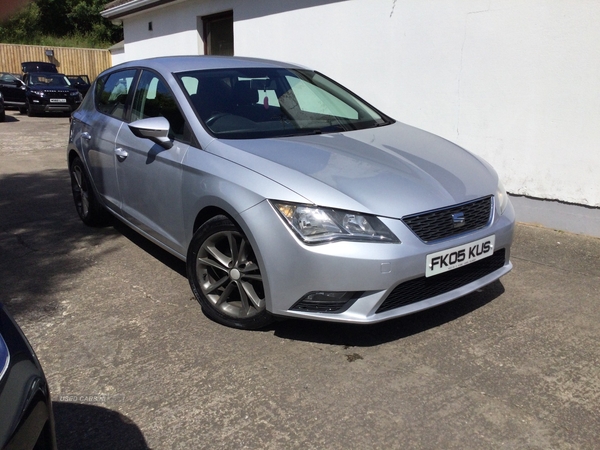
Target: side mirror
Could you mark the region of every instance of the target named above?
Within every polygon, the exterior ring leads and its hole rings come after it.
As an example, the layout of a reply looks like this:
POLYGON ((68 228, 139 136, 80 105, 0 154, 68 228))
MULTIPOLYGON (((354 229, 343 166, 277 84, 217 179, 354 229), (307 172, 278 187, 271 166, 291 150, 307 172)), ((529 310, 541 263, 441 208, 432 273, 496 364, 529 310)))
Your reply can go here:
POLYGON ((170 128, 170 125, 167 119, 163 117, 154 117, 150 118, 135 121, 129 124, 129 128, 135 136, 142 138, 149 139, 159 145, 166 149, 170 149, 173 145, 173 143, 168 136, 170 128))

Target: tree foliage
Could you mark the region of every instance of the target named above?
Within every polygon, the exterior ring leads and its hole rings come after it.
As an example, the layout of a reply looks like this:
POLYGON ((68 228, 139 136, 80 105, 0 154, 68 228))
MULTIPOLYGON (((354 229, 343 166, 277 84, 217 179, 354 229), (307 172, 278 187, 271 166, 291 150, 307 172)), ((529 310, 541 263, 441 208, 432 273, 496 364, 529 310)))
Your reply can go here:
POLYGON ((46 45, 51 42, 58 46, 63 41, 68 46, 77 46, 86 47, 105 48, 123 39, 122 26, 116 26, 106 19, 102 18, 100 14, 108 0, 34 0, 0 25, 0 42, 35 45, 46 45))

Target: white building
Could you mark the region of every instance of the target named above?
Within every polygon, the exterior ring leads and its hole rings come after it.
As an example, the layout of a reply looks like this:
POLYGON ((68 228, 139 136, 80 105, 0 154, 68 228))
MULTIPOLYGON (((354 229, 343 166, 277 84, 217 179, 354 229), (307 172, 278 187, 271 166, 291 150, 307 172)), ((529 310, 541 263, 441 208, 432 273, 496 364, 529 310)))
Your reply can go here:
POLYGON ((113 62, 163 55, 226 53, 288 61, 317 69, 334 78, 394 118, 442 136, 485 158, 495 167, 513 199, 519 222, 536 222, 555 228, 600 236, 600 40, 600 2, 590 0, 298 0, 119 0, 109 3, 101 15, 124 24, 124 51, 114 55, 113 62))

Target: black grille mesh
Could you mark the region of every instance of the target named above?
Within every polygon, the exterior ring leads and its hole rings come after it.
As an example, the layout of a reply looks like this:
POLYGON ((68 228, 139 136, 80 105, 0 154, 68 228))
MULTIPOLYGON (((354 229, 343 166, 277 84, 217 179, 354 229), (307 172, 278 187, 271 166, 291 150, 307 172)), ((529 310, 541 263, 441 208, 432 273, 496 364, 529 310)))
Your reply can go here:
POLYGON ((500 249, 491 256, 462 267, 431 277, 423 277, 407 281, 397 286, 390 294, 381 305, 375 313, 379 313, 383 312, 430 298, 453 290, 468 284, 503 267, 505 260, 505 249, 500 249))
POLYGON ((454 205, 450 207, 432 211, 425 212, 403 217, 402 220, 423 242, 430 242, 486 227, 485 226, 489 223, 492 210, 492 197, 487 197, 470 202, 454 205), (465 225, 457 228, 456 229, 451 215, 463 212, 465 225))
POLYGON ((319 312, 324 313, 339 312, 344 306, 347 302, 347 300, 339 301, 333 301, 328 303, 320 302, 312 302, 305 300, 295 304, 291 309, 292 310, 302 311, 309 312, 319 312))

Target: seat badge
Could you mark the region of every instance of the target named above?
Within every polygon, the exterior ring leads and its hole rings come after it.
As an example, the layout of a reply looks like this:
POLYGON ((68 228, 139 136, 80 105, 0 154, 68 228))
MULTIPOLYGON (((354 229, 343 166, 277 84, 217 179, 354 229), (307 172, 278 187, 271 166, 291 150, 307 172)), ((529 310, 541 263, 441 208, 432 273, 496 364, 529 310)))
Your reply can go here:
POLYGON ((452 214, 453 228, 459 228, 464 226, 466 222, 465 221, 465 217, 463 212, 460 212, 452 214))

